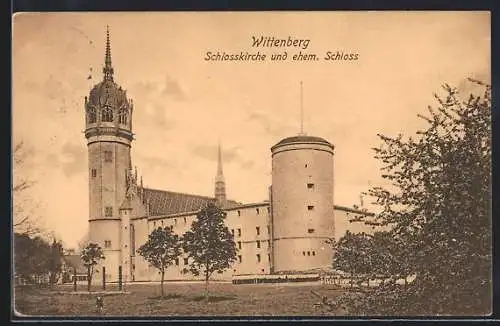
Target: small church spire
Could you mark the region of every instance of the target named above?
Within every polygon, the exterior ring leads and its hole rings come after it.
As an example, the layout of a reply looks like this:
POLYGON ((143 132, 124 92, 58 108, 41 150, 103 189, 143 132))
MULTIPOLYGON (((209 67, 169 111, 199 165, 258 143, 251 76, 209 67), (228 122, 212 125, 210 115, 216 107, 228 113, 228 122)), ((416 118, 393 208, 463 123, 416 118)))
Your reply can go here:
POLYGON ((112 66, 111 55, 110 37, 109 30, 109 26, 107 26, 106 33, 106 39, 105 60, 105 64, 103 70, 104 75, 104 79, 107 80, 113 81, 113 78, 114 70, 112 66))
POLYGON ((222 162, 221 147, 220 142, 219 140, 218 147, 218 158, 217 173, 217 177, 221 179, 222 180, 224 179, 223 175, 222 162))
POLYGON ((222 205, 225 203, 226 199, 225 179, 224 178, 222 164, 222 158, 220 141, 219 140, 218 147, 218 155, 217 172, 215 182, 215 198, 217 202, 218 203, 222 205))

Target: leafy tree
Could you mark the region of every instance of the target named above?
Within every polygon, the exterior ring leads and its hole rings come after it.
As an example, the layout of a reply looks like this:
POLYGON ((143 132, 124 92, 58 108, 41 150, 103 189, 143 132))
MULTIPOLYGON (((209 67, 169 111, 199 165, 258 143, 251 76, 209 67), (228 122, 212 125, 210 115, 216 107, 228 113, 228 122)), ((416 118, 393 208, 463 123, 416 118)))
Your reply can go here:
POLYGON ((443 315, 478 315, 490 313, 492 298, 491 275, 491 163, 491 87, 481 82, 469 79, 474 90, 464 99, 456 89, 444 84, 445 96, 436 95, 437 108, 429 107, 429 116, 418 115, 427 123, 427 128, 418 132, 416 136, 403 139, 402 134, 395 137, 379 135, 383 145, 375 149, 375 157, 384 164, 382 177, 391 182, 391 186, 371 188, 367 193, 381 209, 379 213, 371 217, 366 215, 360 216, 360 220, 372 225, 388 226, 392 240, 378 243, 397 258, 403 274, 415 275, 415 279, 406 287, 396 284, 397 273, 390 278, 388 282, 359 296, 343 296, 339 302, 353 314, 416 315, 438 314, 443 315))
POLYGON ((45 283, 47 279, 49 283, 53 284, 57 282, 59 274, 61 270, 62 244, 54 241, 52 245, 40 236, 32 237, 26 233, 14 233, 14 253, 15 275, 30 283, 45 283))
POLYGON ((339 239, 339 241, 334 244, 334 250, 333 269, 345 272, 351 275, 364 276, 372 272, 372 264, 371 260, 372 248, 371 237, 364 233, 353 233, 348 230, 343 237, 339 239))
POLYGON ((14 235, 14 246, 15 272, 16 276, 30 283, 34 283, 36 279, 40 277, 43 272, 43 264, 41 264, 41 258, 45 255, 43 243, 39 238, 34 239, 25 233, 20 234, 16 233, 14 235))
POLYGON ((401 263, 404 259, 405 251, 402 243, 397 243, 390 232, 384 231, 377 231, 372 235, 364 233, 352 233, 348 230, 345 235, 336 242, 329 241, 332 245, 334 250, 333 265, 333 269, 348 273, 360 282, 365 282, 369 285, 370 280, 376 279, 384 282, 394 278, 406 280, 410 272, 407 266, 401 263))
POLYGON ((92 278, 94 274, 94 268, 100 261, 105 259, 102 249, 98 244, 94 243, 90 243, 81 251, 81 259, 83 263, 87 268, 87 281, 88 292, 92 291, 91 290, 91 286, 92 278))
POLYGON ((164 297, 164 277, 166 269, 173 264, 175 260, 179 257, 181 250, 180 237, 176 234, 168 227, 163 228, 159 227, 150 234, 147 242, 140 247, 137 251, 147 262, 160 271, 161 275, 161 296, 164 297))
POLYGON ((52 284, 56 284, 61 276, 62 268, 63 251, 63 247, 61 242, 54 239, 50 248, 50 255, 48 261, 48 266, 47 266, 49 274, 49 282, 52 284))
POLYGON ((214 203, 210 203, 200 210, 197 215, 197 219, 192 224, 191 229, 184 234, 183 239, 183 251, 188 254, 188 259, 190 259, 189 270, 184 270, 190 272, 196 276, 203 275, 205 280, 205 294, 208 301, 209 281, 210 276, 215 272, 222 273, 225 269, 229 268, 236 259, 236 247, 233 236, 224 222, 227 214, 214 203))
POLYGON ((399 279, 404 279, 406 284, 407 279, 411 272, 411 268, 406 264, 404 264, 407 253, 406 246, 404 242, 396 240, 390 232, 384 231, 379 231, 374 233, 371 239, 371 255, 372 271, 374 278, 382 279, 383 281, 394 278, 399 279))

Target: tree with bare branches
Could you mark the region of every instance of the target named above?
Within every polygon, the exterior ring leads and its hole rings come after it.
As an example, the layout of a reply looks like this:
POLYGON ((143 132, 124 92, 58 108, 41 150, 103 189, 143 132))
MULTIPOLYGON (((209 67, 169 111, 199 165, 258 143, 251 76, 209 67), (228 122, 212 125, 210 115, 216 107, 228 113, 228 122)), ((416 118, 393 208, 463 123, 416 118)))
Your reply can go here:
POLYGON ((27 198, 27 192, 35 183, 35 181, 31 180, 25 176, 22 170, 23 166, 26 164, 27 154, 25 147, 24 142, 20 141, 15 146, 13 152, 13 173, 14 175, 12 187, 13 205, 13 226, 14 232, 20 234, 33 235, 38 234, 41 232, 38 219, 26 208, 34 202, 27 198))

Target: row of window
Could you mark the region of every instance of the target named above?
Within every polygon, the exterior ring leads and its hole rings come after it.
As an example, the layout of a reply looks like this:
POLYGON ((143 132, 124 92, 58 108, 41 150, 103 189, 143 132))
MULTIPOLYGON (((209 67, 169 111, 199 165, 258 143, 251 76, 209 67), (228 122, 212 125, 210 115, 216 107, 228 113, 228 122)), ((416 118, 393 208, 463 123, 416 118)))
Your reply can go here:
MULTIPOLYGON (((242 233, 241 228, 238 228, 237 231, 237 236, 240 237, 241 237, 242 233)), ((256 226, 256 235, 260 235, 261 234, 259 226, 256 226)), ((270 227, 268 224, 267 229, 267 234, 270 234, 270 227)), ((234 238, 235 234, 235 229, 232 229, 231 232, 234 238)))
MULTIPOLYGON (((134 237, 135 231, 132 227, 131 230, 131 237, 130 241, 132 246, 132 252, 136 251, 135 250, 135 244, 134 237)), ((104 247, 107 248, 111 248, 111 240, 105 240, 104 243, 104 247)), ((240 241, 237 242, 238 249, 242 249, 242 242, 240 241)), ((261 241, 256 241, 257 248, 260 249, 261 247, 261 241)), ((270 245, 270 240, 266 240, 266 241, 269 247, 270 245)), ((172 226, 169 227, 172 228, 172 226)))
MULTIPOLYGON (((260 254, 256 254, 256 260, 257 262, 261 262, 262 261, 261 256, 260 254)), ((183 265, 188 265, 189 263, 189 259, 187 258, 183 258, 183 265)), ((175 261, 175 265, 178 266, 179 266, 180 262, 179 258, 176 258, 175 261)), ((242 255, 238 255, 238 262, 241 263, 242 263, 242 255)), ((267 253, 268 261, 271 261, 271 257, 269 253, 268 255, 267 253)), ((134 267, 135 269, 135 264, 134 267)))
MULTIPOLYGON (((256 208, 256 214, 259 215, 260 215, 260 210, 261 212, 260 208, 256 208)), ((240 216, 241 216, 241 210, 237 210, 237 215, 240 216)), ((269 215, 270 211, 270 209, 268 206, 267 208, 267 212, 269 215)))
MULTIPOLYGON (((185 223, 187 223, 187 219, 185 216, 183 219, 184 224, 185 223)), ((174 225, 177 225, 177 219, 173 219, 174 225)), ((165 225, 164 224, 164 220, 160 220, 161 226, 165 225)), ((156 227, 156 221, 153 221, 153 227, 156 227)), ((171 230, 173 229, 173 225, 170 225, 171 230)))
POLYGON ((306 252, 307 254, 307 256, 312 256, 310 255, 315 256, 315 251, 306 251, 308 252, 304 251, 302 252, 303 256, 306 256, 306 252))
MULTIPOLYGON (((312 205, 308 205, 307 207, 310 211, 314 210, 314 206, 312 205)), ((260 209, 258 208, 256 208, 256 214, 259 215, 260 213, 260 209)), ((308 184, 308 188, 314 188, 314 184, 308 184)), ((237 210, 237 215, 240 216, 241 216, 241 211, 239 210, 237 210)), ((271 208, 267 207, 267 212, 270 213, 270 209, 271 208)))
MULTIPOLYGON (((114 120, 114 115, 113 111, 109 106, 105 106, 101 111, 101 121, 104 122, 113 122, 114 120)), ((127 109, 120 109, 118 112, 118 122, 121 124, 127 124, 128 117, 128 113, 127 109)), ((92 107, 88 109, 88 122, 91 123, 96 123, 97 121, 97 116, 96 109, 92 107)))
MULTIPOLYGON (((256 254, 256 260, 257 262, 261 262, 261 256, 260 254, 256 254)), ((242 255, 238 255, 238 262, 241 263, 242 263, 242 255)), ((267 254, 268 259, 269 263, 271 261, 271 257, 270 254, 267 254)))
MULTIPOLYGON (((261 241, 257 240, 256 243, 257 248, 260 249, 261 247, 261 241)), ((242 249, 242 242, 240 241, 237 242, 238 249, 242 249)), ((270 240, 266 240, 266 241, 268 245, 269 248, 270 245, 270 240)))

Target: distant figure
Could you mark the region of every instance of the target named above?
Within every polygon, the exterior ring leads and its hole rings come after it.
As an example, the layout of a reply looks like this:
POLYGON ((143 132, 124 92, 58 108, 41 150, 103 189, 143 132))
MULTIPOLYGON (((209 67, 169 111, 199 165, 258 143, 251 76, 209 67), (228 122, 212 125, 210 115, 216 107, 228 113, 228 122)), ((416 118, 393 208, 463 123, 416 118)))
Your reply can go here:
POLYGON ((101 296, 97 296, 96 301, 96 308, 98 313, 102 313, 103 309, 104 301, 103 303, 103 298, 101 296))

